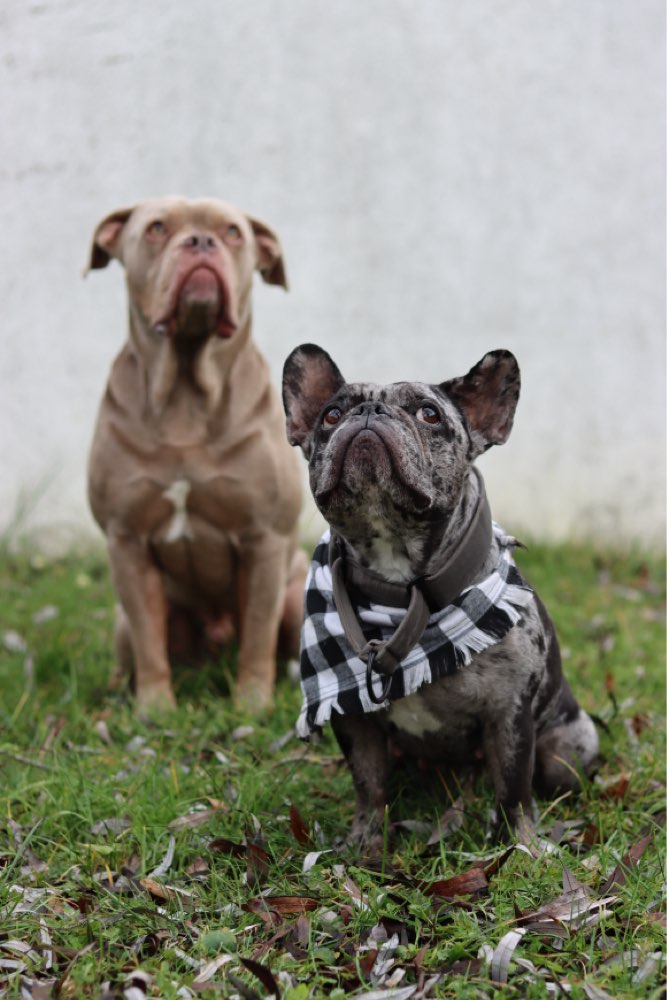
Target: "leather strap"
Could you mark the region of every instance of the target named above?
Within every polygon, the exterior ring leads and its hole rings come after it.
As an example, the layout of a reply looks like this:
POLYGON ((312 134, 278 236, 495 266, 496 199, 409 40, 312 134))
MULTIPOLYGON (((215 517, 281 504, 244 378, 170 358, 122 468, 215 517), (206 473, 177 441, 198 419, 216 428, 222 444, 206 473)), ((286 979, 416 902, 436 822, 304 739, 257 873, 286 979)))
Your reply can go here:
POLYGON ((452 603, 480 572, 488 554, 492 539, 492 520, 481 474, 473 468, 478 480, 478 497, 475 511, 464 533, 441 567, 434 573, 405 585, 389 582, 363 567, 345 552, 341 539, 332 532, 329 554, 335 604, 347 639, 356 655, 366 663, 371 656, 373 669, 390 676, 421 638, 431 613, 452 603), (392 607, 406 607, 406 614, 393 635, 387 640, 366 640, 348 594, 348 586, 353 586, 372 602, 392 607))
POLYGON ((405 616, 392 636, 387 640, 366 640, 351 602, 345 583, 345 565, 343 557, 339 555, 331 566, 334 599, 345 635, 357 656, 366 663, 370 654, 374 653, 374 667, 381 673, 392 674, 421 637, 430 616, 429 608, 419 588, 415 586, 411 588, 410 602, 405 616))

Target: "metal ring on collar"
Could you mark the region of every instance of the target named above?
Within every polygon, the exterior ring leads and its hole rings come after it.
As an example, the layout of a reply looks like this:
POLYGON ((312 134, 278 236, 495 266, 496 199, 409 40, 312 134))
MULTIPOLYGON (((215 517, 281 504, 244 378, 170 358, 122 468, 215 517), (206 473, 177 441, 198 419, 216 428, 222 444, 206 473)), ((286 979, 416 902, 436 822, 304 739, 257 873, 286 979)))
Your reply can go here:
POLYGON ((379 697, 374 693, 372 685, 372 675, 373 665, 377 654, 376 650, 371 650, 368 656, 366 670, 366 684, 369 697, 374 704, 383 704, 387 699, 391 688, 392 680, 392 675, 385 675, 385 683, 379 697))

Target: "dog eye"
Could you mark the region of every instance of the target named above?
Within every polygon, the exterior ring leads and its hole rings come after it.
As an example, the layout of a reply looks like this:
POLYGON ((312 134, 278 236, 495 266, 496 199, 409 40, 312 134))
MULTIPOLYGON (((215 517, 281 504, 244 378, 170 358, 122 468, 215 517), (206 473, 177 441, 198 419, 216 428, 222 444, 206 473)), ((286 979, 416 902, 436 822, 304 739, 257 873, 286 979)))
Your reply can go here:
POLYGON ((429 404, 423 404, 417 411, 416 415, 417 419, 424 423, 431 425, 435 425, 441 423, 441 418, 437 408, 429 404))
POLYGON ((331 406, 325 413, 323 417, 323 423, 327 426, 332 427, 338 424, 342 417, 342 412, 340 408, 336 406, 331 406))
POLYGON ((146 235, 150 238, 156 238, 166 234, 166 225, 160 220, 155 220, 146 228, 146 235))
POLYGON ((235 224, 231 224, 226 227, 225 235, 228 240, 232 242, 240 242, 242 238, 242 234, 241 230, 239 226, 235 224))

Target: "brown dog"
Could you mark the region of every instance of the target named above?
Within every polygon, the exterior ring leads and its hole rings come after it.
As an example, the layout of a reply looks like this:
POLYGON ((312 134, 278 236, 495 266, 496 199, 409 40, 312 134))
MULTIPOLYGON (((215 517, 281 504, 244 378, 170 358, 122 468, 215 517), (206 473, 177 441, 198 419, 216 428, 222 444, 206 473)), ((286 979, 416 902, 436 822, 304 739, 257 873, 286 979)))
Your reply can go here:
POLYGON ((268 366, 251 339, 251 287, 255 269, 269 283, 287 287, 280 243, 270 228, 220 200, 154 199, 110 214, 95 229, 89 268, 104 268, 113 256, 125 267, 129 300, 129 338, 114 363, 100 409, 89 462, 89 499, 94 516, 106 534, 112 575, 119 603, 116 627, 116 679, 133 676, 138 707, 174 706, 168 655, 190 660, 239 631, 237 696, 251 707, 261 708, 271 703, 279 633, 287 656, 297 656, 306 560, 297 547, 297 520, 302 500, 297 459, 286 440, 280 399, 269 382, 268 366))

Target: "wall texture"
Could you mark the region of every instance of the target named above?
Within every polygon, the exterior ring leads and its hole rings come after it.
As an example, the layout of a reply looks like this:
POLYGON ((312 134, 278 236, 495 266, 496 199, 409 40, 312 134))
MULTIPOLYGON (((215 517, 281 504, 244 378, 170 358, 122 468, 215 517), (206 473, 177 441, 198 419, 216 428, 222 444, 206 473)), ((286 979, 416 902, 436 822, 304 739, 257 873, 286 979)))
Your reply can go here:
MULTIPOLYGON (((350 378, 439 380, 463 372, 491 347, 512 348, 522 364, 524 389, 511 442, 481 459, 494 511, 510 530, 534 536, 596 536, 654 545, 664 538, 665 462, 664 24, 661 0, 418 0, 246 0, 191 0, 186 4, 89 0, 5 0, 0 11, 0 199, 2 205, 0 371, 0 531, 31 527, 47 545, 93 531, 85 500, 85 457, 106 373, 125 333, 123 274, 117 266, 81 279, 90 233, 107 211, 153 194, 219 195, 268 220, 284 239, 291 294, 256 283, 255 333, 278 379, 283 359, 293 346, 307 339, 325 346, 350 378)), ((317 520, 309 514, 303 531, 314 534, 317 520)))

